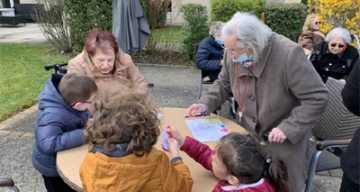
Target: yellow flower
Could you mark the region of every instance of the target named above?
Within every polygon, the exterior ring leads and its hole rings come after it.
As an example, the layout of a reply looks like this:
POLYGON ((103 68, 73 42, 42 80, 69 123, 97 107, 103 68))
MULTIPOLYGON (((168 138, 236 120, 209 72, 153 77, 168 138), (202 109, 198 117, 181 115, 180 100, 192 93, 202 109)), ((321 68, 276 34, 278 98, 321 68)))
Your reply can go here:
POLYGON ((322 22, 321 29, 325 33, 329 32, 332 28, 340 26, 348 29, 352 34, 356 34, 360 38, 360 0, 309 0, 308 2, 309 10, 309 14, 313 9, 316 15, 318 15, 322 22))

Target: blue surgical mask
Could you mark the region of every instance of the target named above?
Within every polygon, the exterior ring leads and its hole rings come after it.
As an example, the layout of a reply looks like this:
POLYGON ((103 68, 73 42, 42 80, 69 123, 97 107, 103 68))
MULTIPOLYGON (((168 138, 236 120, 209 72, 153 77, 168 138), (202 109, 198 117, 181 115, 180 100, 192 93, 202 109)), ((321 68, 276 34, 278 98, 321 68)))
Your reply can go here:
POLYGON ((236 63, 237 63, 241 64, 245 62, 249 62, 252 61, 253 55, 248 56, 246 53, 241 54, 238 58, 233 58, 233 62, 236 63))
POLYGON ((219 45, 222 46, 224 44, 223 40, 219 38, 215 38, 215 42, 219 45))

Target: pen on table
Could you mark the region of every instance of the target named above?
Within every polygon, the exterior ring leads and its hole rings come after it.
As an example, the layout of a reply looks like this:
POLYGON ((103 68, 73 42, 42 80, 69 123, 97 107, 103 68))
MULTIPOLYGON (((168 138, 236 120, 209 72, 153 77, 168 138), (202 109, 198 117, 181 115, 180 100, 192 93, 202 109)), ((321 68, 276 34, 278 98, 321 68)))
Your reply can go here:
POLYGON ((209 116, 209 114, 200 114, 192 116, 191 117, 188 115, 185 116, 185 118, 197 117, 204 116, 209 116))

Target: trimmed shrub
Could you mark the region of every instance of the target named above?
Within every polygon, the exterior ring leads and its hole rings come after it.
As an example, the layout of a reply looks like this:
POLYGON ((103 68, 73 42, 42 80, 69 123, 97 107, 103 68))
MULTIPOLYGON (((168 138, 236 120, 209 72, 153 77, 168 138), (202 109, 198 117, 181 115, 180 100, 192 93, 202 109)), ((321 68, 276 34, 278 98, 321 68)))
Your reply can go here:
POLYGON ((322 32, 329 32, 332 28, 340 26, 349 29, 350 33, 360 35, 360 10, 359 12, 360 7, 359 0, 354 1, 354 0, 308 0, 309 10, 314 10, 315 14, 319 16, 322 22, 321 27, 322 32))
POLYGON ((74 44, 74 50, 79 53, 83 48, 85 40, 89 31, 94 28, 100 28, 107 31, 112 31, 112 0, 89 0, 85 1, 69 0, 64 0, 65 10, 67 16, 67 23, 69 24, 71 36, 74 44))
POLYGON ((200 4, 187 4, 182 6, 181 11, 183 13, 185 22, 183 31, 184 33, 184 38, 182 46, 182 51, 192 59, 194 57, 195 53, 195 45, 199 43, 204 38, 208 35, 209 27, 208 29, 207 18, 207 12, 206 7, 200 4))
POLYGON ((265 4, 265 0, 211 0, 211 20, 214 21, 228 21, 235 13, 239 11, 242 12, 248 12, 257 15, 259 18, 263 10, 265 4))
POLYGON ((306 7, 304 4, 270 4, 265 6, 265 22, 273 31, 283 35, 291 39, 293 39, 294 34, 300 32, 304 23, 307 14, 306 7))

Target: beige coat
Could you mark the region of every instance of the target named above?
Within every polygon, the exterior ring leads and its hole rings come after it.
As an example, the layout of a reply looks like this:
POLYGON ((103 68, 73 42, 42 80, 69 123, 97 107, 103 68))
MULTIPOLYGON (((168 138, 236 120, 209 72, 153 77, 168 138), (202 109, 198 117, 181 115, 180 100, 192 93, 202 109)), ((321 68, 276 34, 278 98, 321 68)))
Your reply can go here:
POLYGON ((147 94, 147 83, 144 78, 139 72, 138 68, 134 64, 130 56, 120 51, 116 56, 115 61, 115 68, 113 73, 104 75, 98 70, 95 67, 89 56, 84 49, 79 55, 69 61, 68 66, 68 73, 83 74, 87 75, 95 81, 97 85, 101 96, 105 95, 129 90, 133 90, 139 92, 143 94, 147 94))
POLYGON ((200 101, 208 106, 208 111, 215 111, 229 96, 231 92, 240 106, 243 105, 243 116, 240 124, 250 132, 255 132, 259 135, 265 132, 270 132, 272 128, 279 127, 288 138, 283 144, 268 144, 270 150, 284 161, 288 169, 289 182, 288 183, 290 191, 295 192, 303 190, 309 161, 309 142, 310 130, 323 111, 328 101, 328 91, 317 73, 311 63, 307 60, 301 47, 293 42, 284 37, 274 33, 270 38, 268 44, 264 49, 257 63, 253 67, 252 74, 246 69, 235 63, 225 54, 225 63, 217 81, 211 86, 209 92, 202 97, 200 101), (245 86, 248 89, 244 95, 245 86))

